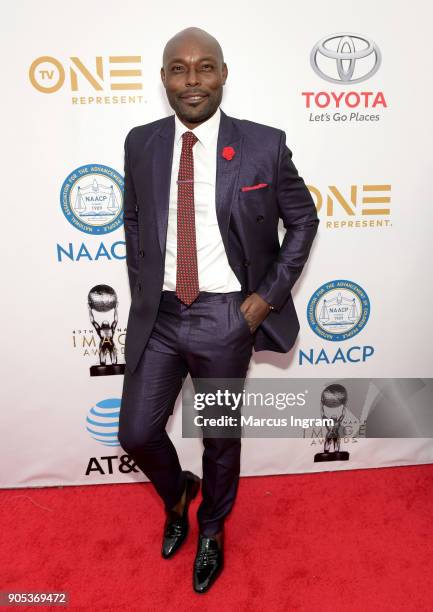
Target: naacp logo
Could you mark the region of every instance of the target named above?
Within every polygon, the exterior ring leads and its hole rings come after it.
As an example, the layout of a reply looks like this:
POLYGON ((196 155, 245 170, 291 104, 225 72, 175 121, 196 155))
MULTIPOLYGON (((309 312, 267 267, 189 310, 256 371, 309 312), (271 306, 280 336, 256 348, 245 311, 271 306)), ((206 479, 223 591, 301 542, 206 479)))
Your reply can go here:
POLYGON ((311 52, 310 58, 311 66, 318 76, 329 82, 342 84, 347 83, 357 83, 367 80, 377 72, 381 63, 381 54, 379 49, 373 41, 363 36, 349 33, 338 33, 324 38, 315 44, 311 52))
POLYGON ((60 197, 61 208, 66 218, 76 229, 89 234, 105 234, 115 230, 123 223, 123 194, 124 182, 122 176, 116 171, 108 166, 92 164, 82 166, 71 172, 62 185, 60 197))
POLYGON ((367 323, 370 312, 370 303, 366 292, 354 282, 346 280, 335 280, 324 284, 311 296, 307 309, 307 319, 312 330, 323 339, 331 341, 342 341, 351 338, 360 332, 367 323))

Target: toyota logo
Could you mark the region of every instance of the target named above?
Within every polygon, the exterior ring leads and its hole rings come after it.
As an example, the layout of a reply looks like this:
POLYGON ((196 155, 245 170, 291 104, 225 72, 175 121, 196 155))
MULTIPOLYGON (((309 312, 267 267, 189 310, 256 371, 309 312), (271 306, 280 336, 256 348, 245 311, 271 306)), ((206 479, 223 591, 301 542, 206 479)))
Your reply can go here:
POLYGON ((329 82, 336 83, 357 83, 367 80, 377 72, 381 63, 381 54, 379 49, 373 41, 357 34, 347 33, 338 33, 324 38, 317 42, 311 51, 310 60, 312 68, 320 77, 329 82))

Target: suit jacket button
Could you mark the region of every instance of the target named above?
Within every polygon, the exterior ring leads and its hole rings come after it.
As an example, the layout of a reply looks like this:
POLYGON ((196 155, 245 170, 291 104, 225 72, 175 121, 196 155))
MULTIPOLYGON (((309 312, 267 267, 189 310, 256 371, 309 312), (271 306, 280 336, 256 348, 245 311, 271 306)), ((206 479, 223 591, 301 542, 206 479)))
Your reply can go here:
POLYGON ((142 288, 142 287, 141 283, 138 283, 137 289, 138 287, 138 292, 141 292, 142 288))
POLYGON ((245 260, 244 262, 244 266, 246 266, 246 267, 250 265, 250 261, 249 260, 245 260))
POLYGON ((139 250, 139 254, 141 258, 142 257, 143 258, 145 254, 144 250, 139 250))
POLYGON ((138 205, 136 205, 135 208, 135 212, 138 213, 139 209, 138 205))
POLYGON ((258 217, 257 215, 256 221, 258 222, 262 222, 264 220, 264 216, 263 215, 259 215, 258 217))

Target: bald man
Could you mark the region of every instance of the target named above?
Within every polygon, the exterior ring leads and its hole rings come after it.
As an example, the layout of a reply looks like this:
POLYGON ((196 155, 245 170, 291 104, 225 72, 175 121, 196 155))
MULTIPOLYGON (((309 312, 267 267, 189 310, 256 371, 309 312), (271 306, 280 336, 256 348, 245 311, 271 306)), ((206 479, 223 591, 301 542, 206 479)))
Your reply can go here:
MULTIPOLYGON (((180 548, 188 533, 188 507, 200 490, 200 478, 182 469, 175 449, 165 429, 185 377, 190 374, 193 380, 232 379, 243 385, 253 350, 290 351, 300 327, 290 292, 308 258, 318 225, 317 213, 308 189, 294 166, 283 130, 227 116, 220 107, 228 72, 219 41, 199 28, 186 28, 169 40, 164 49, 161 78, 174 115, 132 129, 126 137, 124 217, 128 272, 132 298, 126 338, 126 364, 118 441, 154 485, 166 512, 162 542, 162 557, 171 558, 180 548), (281 217, 287 230, 280 246, 278 235, 278 224, 281 217)), ((237 435, 204 436, 202 500, 198 510, 199 538, 193 569, 193 589, 200 594, 208 590, 218 576, 224 564, 224 522, 233 506, 239 482, 241 440, 237 435)))

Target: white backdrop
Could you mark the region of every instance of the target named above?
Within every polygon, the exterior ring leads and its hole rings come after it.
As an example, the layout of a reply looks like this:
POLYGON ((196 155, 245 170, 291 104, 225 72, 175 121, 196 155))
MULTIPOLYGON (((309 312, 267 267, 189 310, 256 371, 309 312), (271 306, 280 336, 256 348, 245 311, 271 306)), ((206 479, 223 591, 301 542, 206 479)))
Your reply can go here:
MULTIPOLYGON (((431 279, 431 121, 432 77, 428 60, 432 8, 427 0, 412 5, 402 1, 379 5, 372 0, 296 3, 273 0, 234 2, 223 0, 200 12, 200 17, 183 18, 177 2, 75 0, 69 7, 53 0, 26 1, 3 6, 1 43, 3 47, 2 180, 4 230, 2 240, 3 286, 1 305, 3 329, 1 487, 122 482, 143 479, 121 464, 122 449, 114 443, 109 447, 91 437, 86 420, 92 407, 107 411, 105 431, 115 432, 116 402, 121 394, 122 376, 89 377, 89 366, 98 363, 87 306, 88 291, 98 283, 114 287, 119 299, 118 347, 122 345, 130 300, 124 256, 123 227, 103 234, 81 232, 66 219, 59 202, 64 179, 81 166, 103 165, 123 175, 123 141, 130 128, 172 114, 159 75, 163 45, 174 33, 192 24, 207 30, 221 42, 229 71, 221 108, 228 114, 285 129, 295 163, 318 204, 321 222, 310 260, 293 294, 302 327, 295 347, 288 357, 265 352, 253 356, 250 377, 430 377, 433 360, 431 325, 432 284, 431 279), (358 284, 368 296, 371 310, 366 325, 350 340, 325 340, 314 332, 306 316, 308 302, 318 288, 338 278, 358 284), (317 41, 337 33, 353 33, 374 41, 381 54, 381 65, 374 75, 360 83, 333 83, 318 75, 310 65, 310 53, 317 41), (351 362, 343 358, 353 346, 364 347, 365 361, 351 362), (370 208, 388 209, 380 214, 367 214, 370 208), (119 76, 118 69, 130 70, 129 76, 119 76), (368 202, 367 197, 384 198, 378 203, 368 202), (349 92, 372 92, 358 98, 349 92), (340 359, 331 363, 339 348, 340 359)), ((350 462, 315 464, 312 459, 320 444, 316 440, 243 440, 242 471, 243 475, 300 472, 433 462, 432 440, 364 440, 342 443, 351 453, 350 462)), ((201 441, 181 438, 179 405, 169 425, 185 468, 200 472, 201 441)), ((361 73, 377 55, 373 54, 355 66, 361 73)), ((322 70, 335 73, 335 59, 322 70)))

